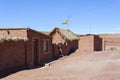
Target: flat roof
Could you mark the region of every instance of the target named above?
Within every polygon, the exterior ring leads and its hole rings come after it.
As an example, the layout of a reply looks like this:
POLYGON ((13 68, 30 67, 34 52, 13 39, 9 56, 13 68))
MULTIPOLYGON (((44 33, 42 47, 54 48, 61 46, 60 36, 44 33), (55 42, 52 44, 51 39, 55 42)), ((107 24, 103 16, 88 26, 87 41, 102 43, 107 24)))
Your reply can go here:
POLYGON ((0 30, 26 30, 31 29, 27 27, 25 28, 0 28, 0 30))

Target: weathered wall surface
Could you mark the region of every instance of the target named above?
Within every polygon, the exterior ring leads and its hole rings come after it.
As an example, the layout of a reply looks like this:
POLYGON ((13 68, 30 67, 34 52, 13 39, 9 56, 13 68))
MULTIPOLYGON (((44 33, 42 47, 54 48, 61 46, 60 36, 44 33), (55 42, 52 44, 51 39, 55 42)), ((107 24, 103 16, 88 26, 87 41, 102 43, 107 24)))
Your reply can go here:
POLYGON ((65 55, 67 55, 69 52, 69 43, 63 39, 61 35, 57 32, 53 34, 52 37, 53 49, 54 53, 54 57, 59 56, 60 55, 59 50, 59 49, 58 45, 62 46, 60 48, 62 49, 62 53, 65 55))
POLYGON ((79 50, 82 51, 94 51, 94 37, 92 36, 82 36, 81 38, 80 36, 79 45, 79 50))
POLYGON ((69 52, 71 53, 75 51, 77 48, 78 50, 78 41, 80 40, 72 40, 74 41, 69 41, 68 45, 69 43, 69 52))
POLYGON ((57 32, 53 34, 52 37, 52 43, 56 44, 61 43, 63 43, 64 45, 65 41, 62 37, 62 36, 57 32))
POLYGON ((102 50, 105 51, 120 51, 120 38, 103 38, 103 42, 102 46, 103 46, 102 50))
POLYGON ((58 45, 60 45, 62 50, 63 55, 67 55, 72 52, 76 50, 78 47, 78 40, 68 41, 65 40, 64 37, 62 37, 57 31, 53 34, 52 35, 52 42, 54 45, 53 46, 54 56, 59 56, 60 55, 58 45))
MULTIPOLYGON (((25 39, 23 38, 27 39, 27 40, 26 44, 25 42, 26 48, 23 49, 26 49, 26 52, 23 52, 27 54, 26 57, 26 64, 28 67, 32 67, 33 66, 37 63, 38 64, 40 64, 41 61, 48 59, 53 57, 53 53, 52 40, 50 37, 41 33, 28 28, 19 28, 17 29, 0 29, 0 37, 6 37, 4 38, 11 37, 16 37, 20 38, 18 37, 25 39), (47 52, 43 50, 44 46, 44 41, 48 40, 46 41, 48 41, 48 50, 47 52)), ((10 49, 11 49, 16 53, 16 50, 15 52, 14 47, 12 46, 11 46, 11 48, 8 47, 6 48, 10 49), (12 48, 12 47, 13 47, 13 50, 12 48)), ((22 49, 24 48, 19 47, 22 49)), ((16 47, 17 50, 18 47, 16 47)), ((17 55, 17 54, 14 55, 18 56, 17 55)), ((17 44, 15 45, 17 46, 17 44)), ((12 54, 11 55, 12 57, 12 54)))
POLYGON ((0 42, 0 72, 5 70, 13 68, 24 67, 26 64, 26 62, 25 59, 26 61, 25 56, 26 58, 25 49, 25 42, 23 41, 3 41, 5 42, 0 42))
POLYGON ((9 30, 4 29, 2 30, 0 30, 0 37, 19 37, 26 38, 27 37, 27 33, 25 29, 7 29, 9 30))
POLYGON ((40 64, 40 62, 51 58, 53 57, 53 52, 52 39, 49 37, 41 33, 37 32, 33 30, 29 30, 28 29, 27 36, 29 39, 27 43, 27 53, 28 59, 27 58, 28 62, 29 65, 27 66, 32 66, 36 64, 34 64, 35 58, 38 58, 38 64, 40 64), (34 40, 38 40, 38 42, 36 46, 38 46, 35 48, 38 48, 37 51, 38 49, 37 54, 38 57, 35 57, 34 55, 35 53, 33 52, 37 49, 34 48, 34 40), (48 50, 46 53, 43 48, 44 48, 44 41, 48 40, 46 41, 48 41, 48 50))
POLYGON ((98 37, 100 36, 91 35, 87 36, 81 36, 79 42, 79 50, 82 51, 101 51, 102 49, 102 39, 98 37))

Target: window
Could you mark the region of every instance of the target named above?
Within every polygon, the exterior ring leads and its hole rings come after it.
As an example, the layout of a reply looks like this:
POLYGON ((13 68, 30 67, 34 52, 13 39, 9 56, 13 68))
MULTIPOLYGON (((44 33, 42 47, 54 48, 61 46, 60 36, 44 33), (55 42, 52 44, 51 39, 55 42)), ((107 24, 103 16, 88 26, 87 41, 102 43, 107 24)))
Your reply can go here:
POLYGON ((44 52, 48 52, 49 48, 49 41, 48 40, 44 40, 44 50, 43 48, 44 52))

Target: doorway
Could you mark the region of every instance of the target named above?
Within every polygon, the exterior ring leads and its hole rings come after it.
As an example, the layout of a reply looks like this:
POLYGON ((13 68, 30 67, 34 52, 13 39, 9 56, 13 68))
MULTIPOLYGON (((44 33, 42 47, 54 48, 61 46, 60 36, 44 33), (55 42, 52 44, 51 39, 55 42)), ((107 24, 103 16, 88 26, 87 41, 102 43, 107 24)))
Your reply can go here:
POLYGON ((34 39, 33 42, 33 49, 34 61, 34 66, 37 66, 39 63, 39 40, 38 39, 34 39))

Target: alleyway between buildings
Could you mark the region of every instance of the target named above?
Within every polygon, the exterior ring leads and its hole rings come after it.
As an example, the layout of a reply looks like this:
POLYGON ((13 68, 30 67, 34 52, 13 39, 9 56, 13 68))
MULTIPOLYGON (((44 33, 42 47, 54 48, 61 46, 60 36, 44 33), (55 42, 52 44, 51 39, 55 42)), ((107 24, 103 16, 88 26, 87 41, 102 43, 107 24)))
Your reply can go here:
POLYGON ((120 52, 115 52, 109 51, 103 52, 88 52, 80 53, 77 49, 77 51, 69 56, 66 56, 59 59, 48 64, 45 65, 47 66, 40 68, 35 68, 35 69, 19 71, 20 72, 15 73, 1 79, 2 80, 119 80, 120 78, 120 52))

